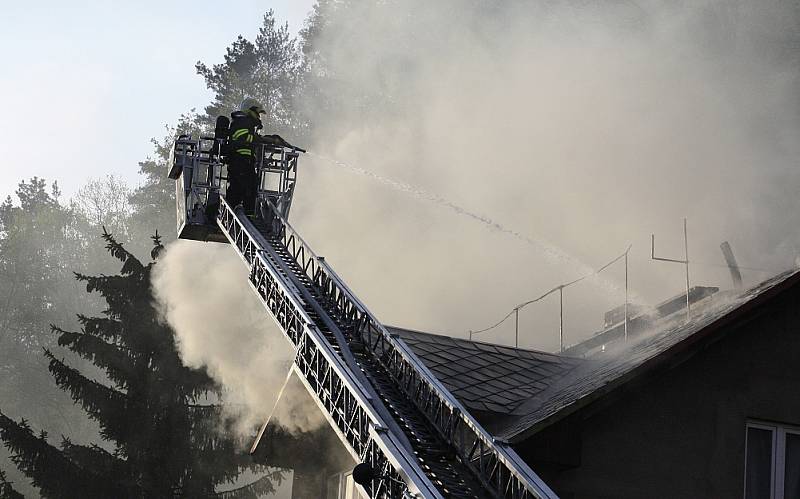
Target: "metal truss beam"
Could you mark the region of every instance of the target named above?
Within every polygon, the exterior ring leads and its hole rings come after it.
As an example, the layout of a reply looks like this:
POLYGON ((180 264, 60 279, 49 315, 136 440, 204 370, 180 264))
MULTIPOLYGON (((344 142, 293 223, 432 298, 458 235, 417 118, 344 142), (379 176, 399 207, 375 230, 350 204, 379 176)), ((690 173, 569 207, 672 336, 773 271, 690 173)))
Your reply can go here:
POLYGON ((456 452, 459 457, 479 478, 484 486, 494 497, 514 499, 549 499, 558 497, 527 465, 510 446, 493 438, 469 413, 462 405, 439 381, 400 338, 388 332, 333 270, 324 259, 315 255, 309 246, 284 218, 271 209, 273 228, 279 235, 284 246, 315 285, 316 290, 326 298, 329 305, 334 307, 339 315, 350 322, 353 331, 391 375, 396 383, 456 452))
MULTIPOLYGON (((302 294, 266 249, 269 245, 244 216, 238 217, 223 200, 218 214, 218 224, 249 268, 251 285, 297 350, 294 367, 332 425, 355 458, 367 462, 383 476, 374 483, 370 494, 374 497, 402 497, 410 492, 427 497, 441 497, 424 474, 415 458, 393 433, 373 405, 369 392, 350 371, 341 357, 333 350, 303 306, 302 294)), ((324 260, 316 255, 271 203, 265 201, 264 210, 273 233, 311 281, 316 291, 339 318, 347 321, 349 333, 366 348, 440 435, 455 451, 459 459, 471 469, 492 497, 513 499, 553 499, 557 497, 507 443, 495 440, 445 388, 400 338, 389 333, 324 260)))
POLYGON ((295 348, 294 369, 323 412, 326 418, 356 460, 370 464, 377 476, 369 491, 371 496, 392 498, 409 497, 442 498, 421 469, 413 454, 403 446, 399 438, 387 429, 388 425, 375 409, 369 392, 350 371, 328 342, 305 310, 299 290, 279 269, 266 250, 267 243, 243 215, 237 216, 223 198, 218 215, 218 225, 250 270, 249 282, 265 306, 295 348))

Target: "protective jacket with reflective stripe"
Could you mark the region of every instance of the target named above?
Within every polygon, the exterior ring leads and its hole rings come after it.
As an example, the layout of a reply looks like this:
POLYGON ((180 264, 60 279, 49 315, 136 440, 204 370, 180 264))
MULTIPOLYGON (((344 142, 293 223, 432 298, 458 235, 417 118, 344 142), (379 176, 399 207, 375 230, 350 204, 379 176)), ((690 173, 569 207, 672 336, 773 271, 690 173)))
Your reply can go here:
POLYGON ((247 113, 240 111, 236 111, 231 114, 231 121, 229 130, 229 150, 231 154, 242 156, 252 157, 254 152, 254 142, 259 141, 255 131, 261 127, 261 121, 247 113))

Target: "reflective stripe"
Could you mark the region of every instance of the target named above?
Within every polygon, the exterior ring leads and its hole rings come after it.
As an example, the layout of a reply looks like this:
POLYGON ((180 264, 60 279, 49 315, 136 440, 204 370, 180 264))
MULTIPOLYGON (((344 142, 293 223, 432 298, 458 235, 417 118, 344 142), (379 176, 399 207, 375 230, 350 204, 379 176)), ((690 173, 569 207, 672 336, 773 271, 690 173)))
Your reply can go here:
POLYGON ((248 155, 248 156, 252 155, 252 151, 251 150, 247 148, 242 148, 244 149, 238 149, 235 151, 239 154, 244 155, 248 155))
POLYGON ((249 143, 252 143, 253 141, 253 135, 251 134, 249 134, 246 141, 249 143))
POLYGON ((243 135, 248 133, 249 132, 248 129, 244 128, 246 129, 239 129, 234 132, 231 137, 233 138, 231 139, 237 139, 243 135))

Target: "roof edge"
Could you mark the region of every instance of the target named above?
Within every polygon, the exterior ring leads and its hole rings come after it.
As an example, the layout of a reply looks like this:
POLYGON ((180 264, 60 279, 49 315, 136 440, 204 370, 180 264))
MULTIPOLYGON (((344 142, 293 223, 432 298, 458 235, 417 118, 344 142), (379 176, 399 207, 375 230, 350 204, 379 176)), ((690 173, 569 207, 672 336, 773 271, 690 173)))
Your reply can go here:
POLYGON ((648 374, 654 374, 664 369, 669 369, 683 363, 696 353, 695 349, 717 341, 716 336, 722 333, 721 328, 762 306, 777 295, 800 283, 800 269, 795 269, 783 280, 693 333, 669 348, 601 387, 565 406, 549 416, 531 425, 526 429, 500 435, 497 437, 512 444, 520 443, 540 431, 577 412, 603 398, 617 394, 631 381, 648 374), (686 353, 686 357, 676 362, 669 362, 672 356, 686 353))

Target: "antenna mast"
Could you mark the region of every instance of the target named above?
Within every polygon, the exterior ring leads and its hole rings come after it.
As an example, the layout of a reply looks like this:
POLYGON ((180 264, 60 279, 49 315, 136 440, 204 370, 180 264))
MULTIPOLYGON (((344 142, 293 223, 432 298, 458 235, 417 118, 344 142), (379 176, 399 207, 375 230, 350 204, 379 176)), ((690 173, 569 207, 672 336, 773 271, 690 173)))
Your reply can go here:
POLYGON ((654 245, 654 234, 651 234, 651 259, 656 260, 677 263, 685 264, 686 284, 686 300, 687 320, 689 319, 691 311, 690 308, 690 288, 689 269, 688 246, 687 219, 684 217, 684 240, 685 258, 682 260, 657 257, 655 256, 654 245))

